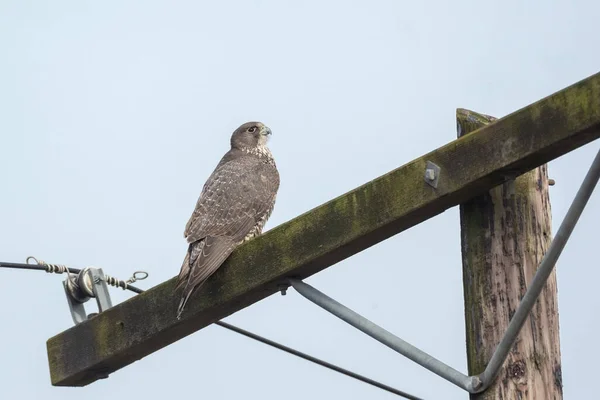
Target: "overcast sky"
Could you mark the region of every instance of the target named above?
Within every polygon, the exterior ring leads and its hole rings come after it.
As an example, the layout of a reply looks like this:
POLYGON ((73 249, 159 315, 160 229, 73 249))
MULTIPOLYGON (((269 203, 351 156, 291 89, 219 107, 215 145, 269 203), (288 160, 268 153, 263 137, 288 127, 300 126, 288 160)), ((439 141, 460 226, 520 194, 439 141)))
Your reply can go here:
MULTIPOLYGON (((186 250, 183 231, 204 182, 229 146, 230 133, 243 122, 260 119, 274 132, 271 144, 281 175, 281 188, 268 230, 456 138, 455 108, 462 107, 500 117, 600 71, 600 3, 593 1, 381 1, 40 1, 0 0, 0 261, 23 262, 28 255, 75 267, 100 266, 110 274, 126 279, 136 269, 148 270, 150 277, 138 286, 148 288, 177 275, 186 250)), ((7 399, 201 398, 206 399, 390 399, 394 396, 211 325, 85 388, 55 388, 50 385, 45 340, 73 325, 61 285, 63 277, 36 272, 0 270, 0 394, 7 399)), ((319 273, 307 282, 464 373, 466 361, 458 208, 453 209, 319 273)), ((289 290, 288 297, 273 296, 227 318, 229 322, 427 399, 467 399, 466 393, 346 325, 289 290)), ((598 333, 600 329, 597 249, 600 196, 596 191, 560 260, 558 273, 563 382, 565 398, 583 398, 597 392, 598 333)), ((555 232, 600 144, 596 142, 550 163, 549 174, 558 183, 550 189, 555 232)), ((112 289, 113 303, 125 300, 132 295, 112 289)))

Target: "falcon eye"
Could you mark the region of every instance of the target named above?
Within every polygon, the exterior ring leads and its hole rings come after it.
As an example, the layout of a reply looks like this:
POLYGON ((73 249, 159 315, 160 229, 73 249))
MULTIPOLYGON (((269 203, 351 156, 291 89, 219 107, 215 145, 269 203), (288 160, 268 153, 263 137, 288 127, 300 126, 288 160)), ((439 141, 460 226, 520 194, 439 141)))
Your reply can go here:
POLYGON ((252 127, 248 129, 248 132, 253 133, 255 132, 257 128, 256 127, 252 127))

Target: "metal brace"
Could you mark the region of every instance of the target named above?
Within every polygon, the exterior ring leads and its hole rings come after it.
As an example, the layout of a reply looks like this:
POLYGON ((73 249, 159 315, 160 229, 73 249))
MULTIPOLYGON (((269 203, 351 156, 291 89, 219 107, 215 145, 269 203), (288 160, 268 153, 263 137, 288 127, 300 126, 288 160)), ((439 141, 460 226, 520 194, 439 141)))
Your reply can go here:
POLYGON ((102 312, 112 307, 110 296, 104 273, 101 268, 87 267, 82 270, 79 274, 69 274, 67 278, 63 283, 72 318, 76 325, 98 314, 94 313, 86 314, 84 303, 94 296, 98 307, 98 312, 102 312))
POLYGON ((433 187, 433 188, 437 188, 441 170, 441 168, 437 165, 430 161, 427 161, 424 178, 426 183, 433 187))

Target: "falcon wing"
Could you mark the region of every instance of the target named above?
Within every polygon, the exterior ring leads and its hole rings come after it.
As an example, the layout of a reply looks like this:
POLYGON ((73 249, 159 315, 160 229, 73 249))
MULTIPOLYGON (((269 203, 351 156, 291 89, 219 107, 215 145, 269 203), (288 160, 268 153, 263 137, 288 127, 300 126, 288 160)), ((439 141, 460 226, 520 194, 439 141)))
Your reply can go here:
POLYGON ((250 231, 272 210, 279 183, 279 176, 274 166, 268 165, 249 157, 240 157, 218 166, 205 185, 192 215, 186 226, 184 234, 190 246, 180 272, 176 287, 185 286, 185 295, 180 306, 180 311, 192 292, 213 274, 250 231))
POLYGON ((279 184, 279 177, 275 167, 263 163, 251 157, 239 157, 217 167, 205 185, 192 215, 186 226, 184 234, 189 244, 195 242, 207 236, 225 236, 230 237, 235 241, 241 241, 257 222, 269 212, 272 207, 279 184))

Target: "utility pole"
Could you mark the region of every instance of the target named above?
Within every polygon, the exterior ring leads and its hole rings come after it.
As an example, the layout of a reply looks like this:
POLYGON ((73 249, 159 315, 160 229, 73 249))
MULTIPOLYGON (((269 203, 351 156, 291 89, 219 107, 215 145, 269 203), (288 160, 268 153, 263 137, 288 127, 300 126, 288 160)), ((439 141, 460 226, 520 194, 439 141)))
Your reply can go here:
MULTIPOLYGON (((460 205, 461 238, 468 366, 469 375, 480 374, 485 368, 504 333, 551 241, 551 214, 548 188, 547 163, 532 170, 460 205)), ((509 399, 532 400, 562 399, 562 389, 556 273, 553 271, 514 345, 495 382, 485 392, 471 395, 471 400, 509 399)), ((462 109, 457 109, 457 128, 459 137, 492 123, 496 118, 462 109)), ((502 152, 508 144, 497 143, 497 151, 502 152)))

